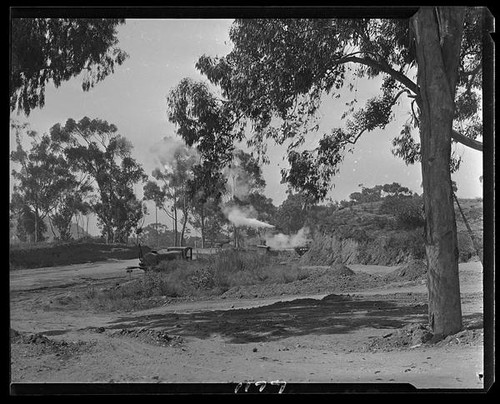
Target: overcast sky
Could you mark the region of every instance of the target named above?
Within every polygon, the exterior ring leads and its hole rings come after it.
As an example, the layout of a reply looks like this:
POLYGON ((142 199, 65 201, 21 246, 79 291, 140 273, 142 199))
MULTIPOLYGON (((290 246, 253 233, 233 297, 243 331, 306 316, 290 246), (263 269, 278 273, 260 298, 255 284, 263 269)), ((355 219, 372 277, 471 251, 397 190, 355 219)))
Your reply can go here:
MULTIPOLYGON (((22 115, 13 115, 17 120, 29 122, 32 129, 45 134, 53 124, 65 122, 69 117, 78 120, 85 116, 102 119, 116 125, 120 133, 131 141, 134 147, 133 155, 143 166, 148 175, 159 165, 156 151, 159 147, 163 137, 175 135, 175 127, 168 122, 166 111, 166 95, 184 76, 199 80, 205 80, 193 66, 201 55, 225 55, 231 50, 228 34, 232 20, 201 19, 191 20, 129 20, 118 28, 119 47, 130 55, 123 65, 118 67, 115 72, 88 92, 84 93, 81 88, 81 77, 62 84, 57 90, 51 84, 46 87, 46 100, 44 108, 33 110, 28 119, 22 115)), ((409 118, 405 100, 395 108, 395 120, 384 129, 364 134, 355 147, 355 153, 346 155, 339 174, 333 181, 335 185, 329 195, 334 200, 348 199, 349 194, 359 190, 359 183, 368 188, 378 184, 397 182, 420 194, 422 190, 420 165, 406 166, 403 161, 391 154, 391 141, 401 130, 403 123, 409 118)), ((482 173, 482 153, 458 145, 455 150, 463 157, 460 171, 452 176, 458 185, 458 196, 464 198, 482 197, 482 187, 479 178, 482 173)), ((272 164, 262 167, 267 185, 265 193, 278 207, 285 198, 286 187, 280 183, 280 168, 287 165, 283 160, 283 148, 269 146, 269 154, 272 164)), ((352 100, 353 94, 346 90, 344 98, 327 100, 321 110, 321 130, 342 125, 340 117, 345 108, 345 102, 352 100)), ((380 82, 376 80, 360 80, 356 83, 358 101, 378 94, 380 82)), ((313 146, 319 136, 314 136, 304 144, 313 146)), ((154 209, 150 209, 151 214, 145 223, 154 222, 154 209)), ((137 196, 142 197, 142 187, 136 187, 137 196)), ((11 151, 15 146, 15 139, 11 136, 11 151)))

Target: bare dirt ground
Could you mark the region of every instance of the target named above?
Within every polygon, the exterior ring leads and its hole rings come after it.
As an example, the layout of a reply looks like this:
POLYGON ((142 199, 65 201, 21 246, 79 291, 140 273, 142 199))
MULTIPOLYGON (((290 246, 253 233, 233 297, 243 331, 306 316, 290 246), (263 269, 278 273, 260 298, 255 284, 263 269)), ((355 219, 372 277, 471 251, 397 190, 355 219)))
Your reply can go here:
POLYGON ((137 260, 129 260, 10 271, 11 379, 13 383, 49 382, 66 383, 214 383, 268 381, 280 380, 289 383, 409 383, 418 388, 483 388, 483 325, 482 266, 479 262, 460 263, 460 275, 464 331, 438 342, 430 340, 426 329, 427 313, 425 278, 389 283, 381 279, 396 267, 348 265, 355 275, 332 284, 329 267, 317 267, 314 274, 303 280, 280 285, 250 286, 229 290, 222 296, 202 300, 168 299, 158 307, 142 311, 102 312, 53 304, 89 287, 111 287, 144 276, 137 268, 127 275, 125 267, 137 264, 137 260))

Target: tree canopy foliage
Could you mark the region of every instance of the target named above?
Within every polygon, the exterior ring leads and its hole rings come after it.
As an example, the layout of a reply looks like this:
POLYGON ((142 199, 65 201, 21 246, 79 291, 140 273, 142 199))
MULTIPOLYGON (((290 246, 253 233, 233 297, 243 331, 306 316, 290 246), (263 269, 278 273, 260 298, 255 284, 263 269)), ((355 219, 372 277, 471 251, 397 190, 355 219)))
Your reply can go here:
POLYGON ((50 137, 54 141, 64 145, 64 153, 73 171, 84 173, 90 176, 97 187, 97 196, 90 204, 102 228, 103 234, 108 241, 119 242, 126 240, 132 230, 138 223, 145 213, 142 203, 136 198, 133 187, 139 181, 145 182, 147 178, 141 166, 131 155, 132 145, 128 140, 119 134, 116 126, 103 120, 84 117, 78 122, 69 118, 64 125, 56 124, 50 129, 50 137))
POLYGON ((57 88, 64 82, 83 73, 82 90, 87 91, 110 74, 114 72, 115 66, 122 64, 128 56, 126 52, 117 47, 117 26, 125 23, 125 19, 105 19, 37 18, 13 18, 11 23, 12 27, 11 36, 12 43, 11 48, 10 104, 11 110, 23 111, 27 116, 35 108, 45 106, 45 87, 50 80, 57 88))
POLYGON ((47 135, 40 136, 36 131, 30 130, 26 124, 22 125, 12 122, 12 128, 16 133, 16 150, 10 153, 10 158, 13 162, 18 163, 19 169, 12 169, 12 175, 15 181, 11 203, 12 209, 17 212, 24 234, 34 234, 34 242, 41 241, 42 231, 46 226, 43 222, 44 218, 53 215, 58 218, 57 227, 63 230, 64 236, 67 227, 60 220, 63 211, 71 210, 71 216, 78 207, 67 205, 67 197, 75 196, 76 192, 83 194, 89 190, 86 185, 78 181, 75 175, 71 172, 69 164, 61 150, 61 145, 53 140, 47 135), (31 148, 26 151, 22 143, 23 132, 31 139, 31 148))
MULTIPOLYGON (((264 155, 266 150, 265 139, 288 145, 287 153, 290 169, 282 169, 282 178, 299 191, 303 191, 319 200, 324 198, 345 155, 363 134, 385 126, 394 118, 393 108, 402 96, 406 95, 410 101, 410 117, 393 143, 393 153, 403 158, 407 164, 419 161, 419 141, 412 136, 412 129, 419 126, 420 93, 416 81, 416 56, 408 19, 236 19, 230 30, 230 38, 234 45, 230 53, 224 56, 202 56, 195 65, 221 93, 222 99, 217 98, 204 84, 185 79, 169 95, 169 119, 178 125, 178 133, 187 141, 198 144, 211 158, 222 153, 213 147, 215 137, 220 140, 222 149, 243 138, 242 125, 250 121, 252 132, 247 144, 254 146, 259 155, 264 155), (349 105, 343 116, 345 124, 324 134, 314 150, 299 150, 308 135, 319 129, 317 113, 325 96, 339 98, 343 88, 353 89, 353 77, 372 79, 379 76, 383 79, 380 94, 368 99, 364 106, 358 107, 356 98, 349 105)), ((482 147, 476 140, 482 135, 482 127, 478 114, 480 102, 481 72, 481 10, 467 9, 461 51, 454 132, 454 140, 478 149, 482 147)), ((451 169, 456 170, 459 164, 459 158, 452 161, 451 169)))
POLYGON ((412 192, 406 187, 401 186, 399 183, 393 182, 395 183, 382 185, 377 185, 371 188, 364 187, 360 184, 362 188, 360 192, 355 192, 350 194, 349 198, 355 203, 359 203, 372 202, 380 200, 384 197, 388 196, 393 197, 399 197, 412 196, 412 192))

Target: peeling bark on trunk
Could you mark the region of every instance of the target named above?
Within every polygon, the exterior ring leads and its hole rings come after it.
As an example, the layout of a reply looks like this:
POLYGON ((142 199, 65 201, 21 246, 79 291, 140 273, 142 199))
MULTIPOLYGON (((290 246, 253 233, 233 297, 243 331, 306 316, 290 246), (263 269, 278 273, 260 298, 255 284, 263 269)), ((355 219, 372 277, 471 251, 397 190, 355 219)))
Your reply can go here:
POLYGON ((462 327, 462 318, 458 266, 458 246, 450 168, 451 142, 454 111, 454 101, 463 25, 464 10, 460 8, 421 8, 412 20, 417 54, 420 115, 421 158, 425 216, 426 220, 425 238, 428 272, 429 322, 435 335, 448 335, 458 332, 462 327))

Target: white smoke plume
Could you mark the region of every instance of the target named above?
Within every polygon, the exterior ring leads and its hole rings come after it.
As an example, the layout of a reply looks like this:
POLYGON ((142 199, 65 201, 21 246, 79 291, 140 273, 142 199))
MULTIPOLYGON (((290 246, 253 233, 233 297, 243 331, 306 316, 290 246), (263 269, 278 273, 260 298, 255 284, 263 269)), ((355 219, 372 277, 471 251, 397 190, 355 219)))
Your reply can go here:
POLYGON ((265 237, 266 245, 274 249, 280 250, 281 249, 289 249, 301 246, 305 246, 308 240, 309 230, 307 227, 304 227, 295 234, 289 236, 281 233, 273 235, 268 235, 265 237))
POLYGON ((270 224, 261 221, 251 216, 256 216, 256 210, 251 206, 248 207, 230 206, 223 207, 223 212, 226 217, 234 226, 239 227, 245 226, 255 228, 274 228, 274 226, 270 224))
POLYGON ((227 180, 228 193, 231 198, 236 197, 242 201, 246 201, 252 189, 252 180, 251 175, 244 170, 241 166, 241 162, 237 155, 234 155, 233 160, 230 165, 224 168, 223 174, 227 180))
POLYGON ((254 181, 251 175, 243 169, 239 158, 236 153, 230 165, 224 168, 223 173, 227 181, 227 185, 228 191, 225 202, 221 205, 222 211, 228 220, 236 227, 269 228, 275 228, 270 224, 257 219, 258 214, 253 206, 234 206, 229 203, 235 197, 242 201, 247 201, 248 197, 252 190, 252 182, 254 181))
POLYGON ((150 148, 150 152, 155 155, 157 160, 160 164, 162 168, 164 168, 166 172, 173 172, 176 168, 176 155, 181 152, 183 152, 188 156, 194 155, 198 155, 197 149, 187 146, 182 139, 174 137, 164 136, 161 141, 156 143, 150 148))

